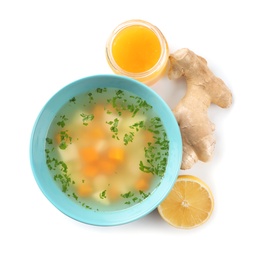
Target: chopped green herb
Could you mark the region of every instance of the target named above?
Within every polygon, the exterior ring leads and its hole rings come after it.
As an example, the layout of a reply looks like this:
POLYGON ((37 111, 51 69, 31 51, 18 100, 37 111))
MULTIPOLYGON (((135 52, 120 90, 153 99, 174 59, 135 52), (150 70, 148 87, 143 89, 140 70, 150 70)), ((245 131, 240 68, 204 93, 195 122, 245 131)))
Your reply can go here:
POLYGON ((122 90, 118 90, 117 92, 116 90, 116 95, 119 96, 123 95, 122 96, 124 95, 124 91, 122 90))
POLYGON ((70 176, 67 174, 57 174, 54 176, 54 180, 60 183, 62 188, 62 190, 65 194, 67 192, 69 185, 70 187, 71 180, 70 176))
POLYGON ((132 197, 132 201, 135 203, 135 202, 139 202, 140 199, 138 197, 134 197, 133 199, 132 197))
POLYGON ((69 102, 72 103, 72 101, 75 105, 76 101, 76 98, 74 97, 70 99, 69 102))
POLYGON ((77 200, 78 200, 78 196, 74 193, 72 194, 74 199, 77 200))
POLYGON ((59 146, 60 149, 65 150, 67 147, 67 143, 63 142, 61 142, 59 146))
POLYGON ((52 138, 47 137, 46 140, 47 144, 52 144, 53 142, 52 138))
POLYGON ((98 93, 102 93, 107 91, 107 89, 105 88, 97 88, 96 91, 98 93))
POLYGON ((139 165, 139 169, 143 172, 150 173, 152 173, 152 168, 149 166, 144 165, 143 161, 140 161, 139 165))
POLYGON ((68 172, 68 168, 65 162, 62 161, 55 158, 56 157, 51 157, 50 152, 48 149, 45 149, 46 157, 46 163, 49 169, 51 170, 55 170, 60 169, 58 170, 64 173, 66 173, 68 172))
POLYGON ((148 130, 154 134, 153 138, 155 139, 154 143, 148 143, 147 147, 144 147, 146 162, 140 161, 139 165, 139 169, 144 172, 154 174, 160 177, 163 177, 167 165, 169 145, 169 140, 167 139, 167 135, 163 127, 163 125, 160 118, 158 117, 153 117, 150 121, 150 125, 148 126, 148 130), (160 152, 162 151, 166 151, 164 153, 160 152))
POLYGON ((110 129, 110 131, 113 132, 112 138, 115 138, 119 140, 118 135, 118 126, 119 120, 120 119, 116 118, 112 121, 108 121, 105 123, 111 126, 110 129))
POLYGON ((63 128, 65 125, 65 121, 69 120, 68 119, 65 115, 60 115, 60 118, 61 120, 57 122, 57 125, 63 128))
POLYGON ((88 93, 89 101, 89 103, 92 103, 93 99, 94 101, 93 94, 92 93, 88 93))
POLYGON ((121 114, 121 110, 126 110, 126 108, 123 104, 118 101, 121 101, 122 100, 124 95, 124 91, 120 90, 119 90, 115 92, 115 97, 114 95, 111 99, 107 99, 107 102, 112 105, 112 107, 116 109, 117 113, 121 114))
POLYGON ((129 199, 124 202, 124 204, 130 205, 132 203, 138 203, 142 201, 143 199, 147 198, 150 194, 151 193, 146 193, 140 190, 139 189, 139 193, 138 195, 140 196, 135 195, 134 193, 130 191, 124 194, 121 194, 121 198, 122 197, 126 199, 129 199))
POLYGON ((102 191, 99 195, 99 196, 101 199, 105 199, 106 197, 106 190, 102 191))
POLYGON ((62 131, 58 134, 60 134, 60 141, 59 148, 63 150, 64 150, 68 147, 69 146, 67 145, 72 143, 72 137, 68 135, 68 130, 64 131, 62 131))
POLYGON ((139 130, 144 128, 145 124, 144 125, 144 121, 140 121, 133 124, 134 125, 128 126, 132 129, 135 129, 136 131, 140 131, 139 130))
POLYGON ((124 145, 128 145, 128 143, 133 141, 134 135, 134 133, 132 132, 127 133, 129 134, 126 133, 123 138, 124 145))
POLYGON ((131 106, 130 108, 130 112, 134 112, 132 114, 132 118, 133 117, 141 110, 143 113, 148 111, 148 110, 152 109, 152 106, 150 105, 144 100, 140 97, 136 96, 129 96, 132 98, 136 100, 136 102, 137 106, 133 107, 133 110, 131 106))
POLYGON ((146 193, 140 190, 139 192, 143 199, 147 198, 150 194, 150 192, 148 193, 146 193))
POLYGON ((133 113, 135 110, 135 105, 134 104, 131 104, 127 105, 127 108, 129 112, 133 113))
POLYGON ((87 115, 83 113, 81 113, 80 116, 82 117, 83 125, 86 126, 88 125, 88 122, 92 121, 94 119, 94 115, 93 114, 89 114, 87 115))
POLYGON ((130 191, 129 192, 122 194, 121 193, 121 197, 126 198, 130 198, 134 196, 134 193, 130 191))

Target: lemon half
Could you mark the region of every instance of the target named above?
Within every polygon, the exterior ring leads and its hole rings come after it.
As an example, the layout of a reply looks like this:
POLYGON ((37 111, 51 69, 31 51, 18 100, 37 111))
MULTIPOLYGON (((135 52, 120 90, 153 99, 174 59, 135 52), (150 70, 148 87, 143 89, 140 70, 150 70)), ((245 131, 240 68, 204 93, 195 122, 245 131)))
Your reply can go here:
POLYGON ((200 179, 194 176, 190 175, 179 175, 171 191, 161 204, 158 207, 158 211, 162 218, 168 223, 173 226, 177 228, 183 228, 187 229, 196 227, 206 222, 210 217, 213 211, 214 205, 214 200, 213 195, 210 189, 207 184, 200 179))

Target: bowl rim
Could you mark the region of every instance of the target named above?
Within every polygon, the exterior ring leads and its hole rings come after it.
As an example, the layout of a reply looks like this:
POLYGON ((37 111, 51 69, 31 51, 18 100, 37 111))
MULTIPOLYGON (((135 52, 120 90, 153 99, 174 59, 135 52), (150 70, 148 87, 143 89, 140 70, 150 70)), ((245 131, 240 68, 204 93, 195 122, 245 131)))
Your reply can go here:
POLYGON ((176 120, 170 108, 158 93, 156 93, 153 89, 138 81, 123 75, 100 74, 79 79, 67 85, 56 92, 46 103, 42 108, 35 121, 31 134, 29 152, 31 168, 37 184, 44 195, 56 208, 69 217, 83 223, 99 226, 113 226, 128 223, 136 220, 148 214, 156 208, 163 200, 171 190, 179 173, 182 157, 182 140, 179 128, 176 120), (55 185, 50 185, 53 179, 51 175, 45 173, 49 171, 45 162, 45 138, 49 127, 55 113, 71 98, 78 94, 83 93, 102 86, 112 88, 118 88, 127 90, 143 98, 155 108, 156 113, 158 113, 167 127, 165 128, 169 139, 169 154, 168 163, 166 169, 167 174, 163 178, 160 185, 145 199, 141 202, 124 209, 113 211, 96 211, 85 208, 72 200, 55 185), (57 100, 62 102, 54 102, 57 100))

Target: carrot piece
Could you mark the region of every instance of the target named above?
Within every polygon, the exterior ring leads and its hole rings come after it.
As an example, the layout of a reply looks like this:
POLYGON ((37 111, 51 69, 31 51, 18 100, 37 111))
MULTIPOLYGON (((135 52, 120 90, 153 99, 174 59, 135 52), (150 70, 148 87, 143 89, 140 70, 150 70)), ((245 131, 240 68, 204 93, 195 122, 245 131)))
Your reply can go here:
POLYGON ((136 181, 135 185, 135 189, 139 191, 139 190, 144 191, 149 190, 147 189, 151 186, 150 185, 149 181, 145 178, 140 178, 136 181))
POLYGON ((89 177, 93 177, 99 174, 99 169, 96 164, 87 164, 85 165, 84 165, 82 169, 82 174, 83 172, 84 176, 89 177))
POLYGON ((55 140, 58 145, 59 145, 61 141, 61 137, 60 133, 57 133, 55 136, 55 140))
POLYGON ((90 184, 83 182, 85 183, 80 183, 77 187, 77 195, 81 197, 88 197, 93 191, 93 190, 90 184))
POLYGON ((99 154, 95 148, 90 146, 91 147, 86 147, 79 149, 79 153, 80 157, 84 162, 88 162, 88 163, 96 161, 99 159, 99 154))
POLYGON ((102 174, 103 173, 107 175, 115 174, 113 173, 116 171, 117 167, 116 162, 113 161, 113 160, 109 160, 103 159, 99 161, 99 168, 102 174))
POLYGON ((150 143, 154 142, 153 133, 147 130, 145 131, 144 132, 144 141, 147 143, 152 142, 150 143))
POLYGON ((119 161, 117 162, 121 162, 125 159, 124 158, 125 153, 123 148, 119 147, 112 147, 110 148, 109 149, 108 154, 108 158, 112 160, 119 161))
POLYGON ((103 105, 96 105, 93 110, 93 115, 98 118, 101 118, 103 114, 105 111, 105 109, 103 105))
POLYGON ((89 138, 92 138, 90 139, 95 140, 105 138, 106 135, 105 130, 103 127, 99 126, 94 126, 96 127, 92 127, 89 132, 89 138))
POLYGON ((108 198, 112 201, 117 201, 120 197, 120 191, 117 191, 119 190, 113 187, 112 186, 109 190, 108 188, 108 192, 107 195, 108 193, 108 198))

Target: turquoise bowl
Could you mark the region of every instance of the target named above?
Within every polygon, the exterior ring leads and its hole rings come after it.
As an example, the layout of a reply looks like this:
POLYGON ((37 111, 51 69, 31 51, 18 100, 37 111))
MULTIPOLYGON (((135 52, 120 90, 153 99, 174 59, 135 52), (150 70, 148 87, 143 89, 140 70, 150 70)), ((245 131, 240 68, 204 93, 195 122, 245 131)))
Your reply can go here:
POLYGON ((49 201, 59 210, 66 215, 80 222, 92 225, 101 226, 113 226, 128 223, 136 220, 146 215, 155 209, 165 198, 172 188, 179 173, 182 156, 182 143, 181 136, 177 122, 171 110, 161 97, 149 87, 133 79, 124 76, 114 75, 94 75, 76 81, 59 90, 43 107, 37 118, 32 131, 30 143, 30 161, 34 177, 40 189, 49 201), (127 208, 114 211, 94 211, 83 207, 69 198, 56 184, 51 175, 46 163, 45 146, 45 141, 49 127, 56 114, 65 103, 73 97, 95 89, 104 87, 111 88, 117 88, 129 91, 139 96, 147 101, 155 110, 160 117, 166 129, 169 141, 169 156, 166 171, 160 185, 145 199, 141 202, 127 208))

